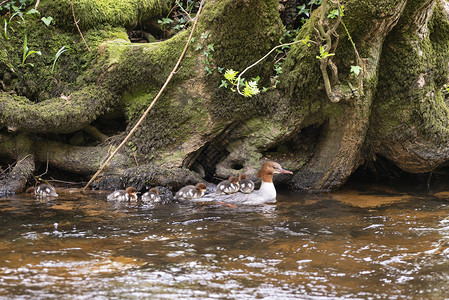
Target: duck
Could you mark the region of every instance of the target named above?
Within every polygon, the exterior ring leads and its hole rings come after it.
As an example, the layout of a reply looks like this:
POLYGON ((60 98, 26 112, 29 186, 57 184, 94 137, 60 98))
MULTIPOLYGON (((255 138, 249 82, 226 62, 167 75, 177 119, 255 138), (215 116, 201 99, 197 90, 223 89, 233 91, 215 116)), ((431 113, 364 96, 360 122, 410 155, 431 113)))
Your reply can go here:
POLYGON ((161 199, 159 195, 159 192, 157 188, 151 188, 148 192, 144 193, 141 198, 142 201, 147 201, 153 203, 160 203, 161 201, 161 199))
POLYGON ((177 200, 181 200, 181 199, 185 200, 190 199, 194 199, 201 198, 204 194, 207 188, 205 184, 203 183, 198 183, 194 186, 192 185, 188 185, 182 188, 176 193, 174 198, 177 200))
POLYGON ((283 169, 280 164, 272 161, 266 161, 262 166, 257 174, 258 178, 261 178, 262 182, 259 190, 256 190, 249 194, 245 194, 241 192, 236 193, 228 195, 213 195, 215 196, 208 195, 207 198, 214 198, 212 199, 204 199, 207 201, 214 201, 231 206, 232 204, 245 205, 260 205, 268 203, 276 203, 276 195, 277 195, 275 187, 273 183, 273 175, 282 173, 287 174, 293 174, 293 172, 283 169))
POLYGON ((231 176, 228 180, 224 180, 220 182, 217 186, 215 193, 220 195, 231 194, 238 192, 240 188, 239 181, 239 179, 235 176, 231 176))
POLYGON ((107 196, 107 200, 127 201, 133 200, 137 200, 138 196, 137 195, 137 189, 133 187, 128 187, 124 190, 117 190, 107 196))
POLYGON ((28 193, 32 194, 37 197, 57 197, 59 196, 56 191, 54 187, 48 184, 40 184, 36 187, 31 187, 26 190, 26 193, 28 193))
POLYGON ((255 185, 253 181, 249 180, 246 174, 241 174, 239 177, 240 192, 245 193, 243 194, 248 194, 252 193, 255 187, 255 185))

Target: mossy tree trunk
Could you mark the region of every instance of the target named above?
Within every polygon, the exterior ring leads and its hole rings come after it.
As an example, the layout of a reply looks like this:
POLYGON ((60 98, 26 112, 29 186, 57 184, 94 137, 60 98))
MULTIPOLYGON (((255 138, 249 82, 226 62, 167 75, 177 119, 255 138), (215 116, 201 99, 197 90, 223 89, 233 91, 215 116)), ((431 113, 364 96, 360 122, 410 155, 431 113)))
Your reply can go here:
MULTIPOLYGON (((448 5, 444 0, 382 1, 340 0, 345 8, 343 20, 348 32, 341 24, 337 29, 339 37, 333 61, 339 74, 332 87, 342 97, 337 104, 328 100, 320 68, 318 45, 307 46, 301 43, 292 46, 284 63, 278 86, 251 98, 245 98, 228 89, 218 88, 224 76, 217 71, 222 68, 242 71, 278 44, 285 30, 279 15, 278 0, 207 0, 192 43, 179 71, 148 117, 106 171, 101 187, 109 187, 106 180, 114 176, 118 185, 134 184, 139 188, 160 184, 173 188, 199 180, 233 175, 244 172, 254 176, 263 159, 269 158, 294 171, 296 176, 278 178, 299 189, 315 191, 339 188, 362 163, 372 161, 380 154, 407 172, 417 173, 430 171, 445 163, 449 156, 448 113, 444 93, 448 75, 449 39, 448 5), (347 33, 353 40, 363 62, 362 77, 353 76, 349 69, 359 61, 347 33)), ((94 54, 90 57, 73 29, 71 15, 60 12, 70 8, 69 1, 42 1, 42 14, 55 14, 56 25, 47 27, 35 21, 19 24, 10 38, 1 37, 0 56, 1 85, 0 102, 0 156, 17 159, 17 166, 0 187, 5 193, 23 191, 26 179, 33 175, 35 162, 49 162, 52 167, 88 175, 94 173, 111 149, 123 138, 153 99, 173 67, 187 39, 188 32, 182 32, 165 41, 139 44, 130 43, 125 32, 140 23, 157 24, 156 20, 167 13, 173 1, 155 0, 127 11, 123 0, 118 4, 89 0, 88 11, 85 1, 75 1, 74 7, 86 40, 94 54), (32 57, 33 67, 21 65, 24 34, 28 37, 30 49, 42 50, 42 57, 32 57), (60 58, 57 72, 49 71, 57 49, 68 44, 77 51, 60 58), (124 5, 119 18, 107 13, 108 8, 114 11, 119 4, 124 5), (105 140, 94 128, 105 131, 110 138, 105 140), (88 13, 100 8, 105 12, 97 16, 88 13), (74 143, 81 136, 83 141, 74 143)), ((270 87, 273 70, 273 55, 244 75, 248 78, 260 76, 259 85, 270 87)), ((321 44, 316 29, 318 18, 314 15, 299 32, 298 40, 308 37, 321 44)))

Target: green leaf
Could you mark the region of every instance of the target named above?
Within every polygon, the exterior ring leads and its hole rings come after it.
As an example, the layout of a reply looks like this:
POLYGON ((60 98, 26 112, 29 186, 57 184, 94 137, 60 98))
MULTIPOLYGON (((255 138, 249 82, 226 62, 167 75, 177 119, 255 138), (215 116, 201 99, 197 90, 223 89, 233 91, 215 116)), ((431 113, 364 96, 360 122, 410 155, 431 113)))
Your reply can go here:
MULTIPOLYGON (((332 10, 328 15, 328 18, 333 19, 339 16, 339 14, 340 14, 338 9, 336 9, 332 10)), ((345 16, 344 15, 344 5, 341 5, 340 7, 341 13, 341 17, 345 16)))
POLYGON ((173 23, 174 21, 170 18, 162 18, 162 19, 157 21, 158 23, 163 25, 173 23))
POLYGON ((6 19, 4 19, 4 35, 7 40, 9 40, 9 38, 7 34, 7 28, 8 24, 6 19))
POLYGON ((309 16, 309 12, 310 12, 309 8, 306 7, 306 4, 304 4, 300 6, 297 6, 298 11, 298 15, 305 14, 308 18, 309 16))
POLYGON ((39 14, 39 11, 33 8, 31 9, 29 9, 26 13, 27 15, 34 14, 39 14))
POLYGON ((326 51, 325 51, 323 46, 320 46, 320 56, 316 56, 317 59, 321 60, 331 56, 333 56, 336 54, 334 53, 330 53, 326 51))
POLYGON ((303 39, 302 38, 301 42, 309 47, 311 46, 310 42, 309 39, 310 41, 310 36, 308 35, 303 39))
POLYGON ((238 73, 238 71, 235 71, 231 69, 227 69, 224 75, 225 79, 227 79, 227 80, 232 82, 235 81, 236 77, 238 73))
POLYGON ((254 78, 250 78, 253 79, 251 80, 257 83, 260 79, 260 76, 258 76, 254 78))
POLYGON ((357 65, 358 66, 351 66, 350 71, 350 72, 356 76, 360 76, 359 75, 363 68, 357 65))
POLYGON ((248 81, 250 82, 245 82, 245 87, 243 90, 244 96, 247 97, 251 97, 260 93, 260 91, 257 85, 257 82, 255 81, 248 81))
POLYGON ((225 80, 221 80, 221 85, 218 87, 221 88, 223 87, 226 88, 228 87, 228 82, 225 80))
POLYGON ((49 17, 42 17, 41 19, 47 27, 48 26, 51 24, 51 23, 53 19, 50 15, 49 17))
POLYGON ((54 72, 55 66, 57 61, 61 55, 65 52, 70 50, 71 51, 75 52, 75 50, 71 48, 66 46, 62 46, 58 51, 55 56, 55 58, 52 65, 51 72, 52 73, 54 72))

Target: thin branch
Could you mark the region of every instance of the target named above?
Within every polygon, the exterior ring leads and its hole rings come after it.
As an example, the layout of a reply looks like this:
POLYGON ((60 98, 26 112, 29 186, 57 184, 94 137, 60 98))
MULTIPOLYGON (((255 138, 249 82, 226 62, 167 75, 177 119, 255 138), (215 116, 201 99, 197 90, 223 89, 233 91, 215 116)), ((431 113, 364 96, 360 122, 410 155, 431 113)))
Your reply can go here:
POLYGON ((180 1, 175 1, 178 6, 187 16, 189 20, 189 23, 192 19, 192 18, 188 12, 183 8, 181 3, 178 2, 180 1))
POLYGON ((4 0, 4 1, 0 3, 0 7, 1 6, 10 1, 11 0, 4 0))
POLYGON ((87 48, 90 54, 92 54, 92 52, 87 44, 86 40, 85 40, 83 35, 78 25, 78 23, 76 19, 74 9, 73 0, 71 0, 71 5, 72 13, 74 20, 74 22, 81 36, 83 41, 87 48))
POLYGON ((194 32, 205 0, 202 0, 199 7, 198 12, 195 18, 195 21, 192 27, 192 29, 184 48, 175 66, 162 87, 154 99, 138 121, 125 138, 98 170, 93 176, 88 183, 84 186, 83 191, 87 189, 88 187, 102 171, 104 168, 121 148, 129 139, 143 121, 155 104, 162 94, 176 72, 186 52, 192 38, 194 32))
POLYGON ((296 41, 289 43, 283 44, 276 46, 273 48, 266 54, 261 58, 254 63, 243 70, 237 78, 237 90, 240 95, 244 95, 241 91, 240 93, 239 87, 241 78, 244 73, 258 64, 267 57, 275 50, 278 48, 288 46, 302 42, 302 40, 298 40, 300 41, 296 41))

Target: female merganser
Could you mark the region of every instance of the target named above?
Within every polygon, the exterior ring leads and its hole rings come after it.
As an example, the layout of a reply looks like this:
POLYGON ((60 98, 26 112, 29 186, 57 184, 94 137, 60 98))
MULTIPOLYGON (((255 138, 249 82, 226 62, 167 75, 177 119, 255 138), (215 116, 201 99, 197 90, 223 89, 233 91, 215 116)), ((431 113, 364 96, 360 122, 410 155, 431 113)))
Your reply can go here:
POLYGON ((196 186, 190 185, 186 186, 182 188, 176 193, 174 198, 177 200, 182 199, 194 199, 199 198, 203 196, 205 192, 207 187, 204 183, 199 183, 195 185, 196 186))
POLYGON ((217 186, 215 193, 220 195, 231 194, 238 192, 240 188, 239 181, 238 177, 232 176, 227 180, 221 181, 217 186))
POLYGON ((144 193, 141 198, 143 202, 144 201, 147 201, 153 203, 159 203, 161 202, 161 198, 160 198, 158 189, 156 188, 151 188, 148 192, 144 193))
POLYGON ((56 192, 53 186, 52 186, 48 184, 41 184, 36 187, 31 187, 26 190, 26 193, 34 194, 37 197, 57 197, 59 196, 56 192))
POLYGON ((246 174, 242 174, 239 176, 239 180, 240 190, 242 193, 249 194, 252 192, 253 192, 255 186, 253 181, 249 180, 246 174))
POLYGON ((137 192, 136 188, 132 187, 127 187, 126 190, 119 190, 115 191, 107 196, 107 200, 127 201, 133 200, 137 200, 137 192))
POLYGON ((293 174, 291 171, 285 170, 276 162, 269 161, 264 163, 259 171, 257 176, 262 179, 262 182, 259 190, 257 190, 250 194, 237 193, 229 195, 218 195, 214 196, 214 199, 207 199, 210 201, 217 201, 224 204, 231 204, 254 205, 258 205, 268 203, 272 203, 276 202, 276 190, 272 180, 274 174, 282 173, 289 174, 293 174))

